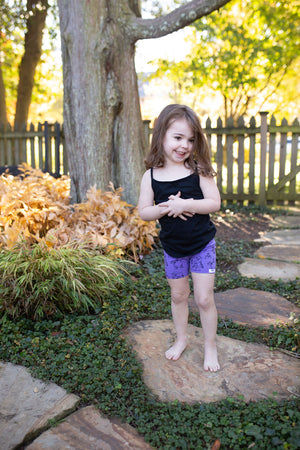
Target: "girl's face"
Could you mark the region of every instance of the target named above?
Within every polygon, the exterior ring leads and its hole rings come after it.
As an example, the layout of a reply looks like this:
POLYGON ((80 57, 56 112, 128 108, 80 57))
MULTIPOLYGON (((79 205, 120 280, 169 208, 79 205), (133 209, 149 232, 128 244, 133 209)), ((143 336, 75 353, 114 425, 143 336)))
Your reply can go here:
POLYGON ((194 133, 191 127, 185 118, 177 119, 173 121, 167 130, 163 141, 164 155, 167 161, 178 164, 183 164, 185 160, 189 157, 193 150, 194 142, 194 133))

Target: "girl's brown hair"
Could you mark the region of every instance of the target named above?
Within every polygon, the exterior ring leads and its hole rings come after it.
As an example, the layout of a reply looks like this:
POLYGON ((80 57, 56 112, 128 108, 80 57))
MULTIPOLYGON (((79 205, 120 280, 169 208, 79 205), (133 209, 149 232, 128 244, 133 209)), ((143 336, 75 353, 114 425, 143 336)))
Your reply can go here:
POLYGON ((212 166, 211 161, 209 147, 198 117, 192 109, 184 105, 172 104, 165 107, 161 112, 155 121, 154 125, 150 150, 145 160, 146 169, 157 167, 163 167, 165 162, 163 145, 163 141, 167 130, 174 120, 185 118, 191 127, 194 133, 194 140, 193 151, 185 161, 185 165, 194 171, 204 176, 215 176, 216 174, 212 166))

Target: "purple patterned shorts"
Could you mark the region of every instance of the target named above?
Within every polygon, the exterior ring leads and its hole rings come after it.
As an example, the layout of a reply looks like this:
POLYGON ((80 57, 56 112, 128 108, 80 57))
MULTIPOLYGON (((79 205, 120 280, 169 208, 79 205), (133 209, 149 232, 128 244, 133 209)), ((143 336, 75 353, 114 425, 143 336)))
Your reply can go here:
POLYGON ((210 241, 202 251, 196 255, 178 258, 170 257, 164 250, 165 269, 166 277, 170 279, 177 279, 185 277, 191 272, 198 273, 208 274, 209 273, 214 274, 216 267, 216 246, 214 238, 212 241, 210 241))

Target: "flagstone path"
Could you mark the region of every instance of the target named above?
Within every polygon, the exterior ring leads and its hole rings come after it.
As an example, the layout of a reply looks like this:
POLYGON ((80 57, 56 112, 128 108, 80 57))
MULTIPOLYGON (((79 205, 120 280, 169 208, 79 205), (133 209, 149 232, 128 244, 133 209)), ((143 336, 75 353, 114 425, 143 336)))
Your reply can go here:
MULTIPOLYGON (((300 315, 300 308, 287 300, 278 294, 257 290, 253 290, 245 288, 237 288, 214 294, 218 313, 221 318, 229 318, 238 323, 244 325, 248 325, 256 327, 268 327, 273 324, 280 323, 291 323, 294 316, 300 315)), ((194 302, 190 306, 192 310, 197 311, 194 302)))
POLYGON ((260 248, 255 254, 256 258, 246 258, 244 262, 240 264, 238 268, 241 274, 246 277, 268 279, 274 280, 291 281, 300 278, 300 216, 284 216, 276 219, 273 223, 274 227, 279 226, 283 226, 287 229, 281 229, 264 233, 260 241, 272 245, 267 245, 260 248))
POLYGON ((213 402, 230 397, 242 396, 248 402, 274 396, 278 400, 292 397, 293 393, 300 393, 300 367, 299 360, 278 351, 270 351, 266 345, 249 343, 219 335, 217 337, 217 343, 221 370, 215 373, 205 372, 203 368, 203 330, 192 325, 188 325, 188 346, 178 361, 172 361, 165 359, 164 351, 171 346, 175 338, 175 330, 171 320, 149 321, 145 320, 134 324, 127 329, 125 336, 127 336, 143 365, 145 382, 162 401, 172 401, 177 400, 188 403, 201 402, 213 402))

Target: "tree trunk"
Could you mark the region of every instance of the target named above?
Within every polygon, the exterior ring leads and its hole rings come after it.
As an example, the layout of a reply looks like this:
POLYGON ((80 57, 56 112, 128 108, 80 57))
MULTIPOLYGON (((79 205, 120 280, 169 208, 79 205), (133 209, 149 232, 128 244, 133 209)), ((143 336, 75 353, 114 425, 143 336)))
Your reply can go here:
POLYGON ((124 190, 124 195, 128 202, 136 203, 140 178, 143 166, 143 131, 140 111, 134 60, 134 44, 118 24, 117 16, 121 13, 118 1, 96 1, 88 3, 83 1, 70 2, 66 0, 59 1, 60 12, 64 84, 64 126, 67 152, 71 177, 71 197, 73 202, 81 202, 85 200, 87 190, 94 185, 106 191, 110 181, 117 187, 122 186, 124 190))
POLYGON ((110 180, 117 187, 121 186, 124 190, 124 197, 129 203, 136 204, 138 199, 140 180, 143 172, 144 136, 140 110, 137 79, 134 62, 135 42, 140 39, 162 36, 183 27, 227 2, 229 0, 194 0, 162 18, 146 20, 140 18, 138 0, 72 0, 58 0, 59 9, 62 46, 64 86, 64 121, 65 139, 71 179, 71 202, 81 202, 85 200, 87 191, 92 185, 107 191, 110 180))
POLYGON ((29 15, 27 21, 27 31, 25 35, 25 49, 20 66, 19 73, 19 80, 17 96, 17 100, 15 118, 15 127, 27 122, 32 93, 34 82, 34 76, 36 67, 40 59, 42 51, 42 39, 48 7, 49 6, 47 0, 27 0, 27 12, 29 15))
POLYGON ((0 123, 3 123, 6 128, 7 122, 6 103, 5 87, 4 84, 3 78, 1 64, 1 60, 0 63, 0 123))

